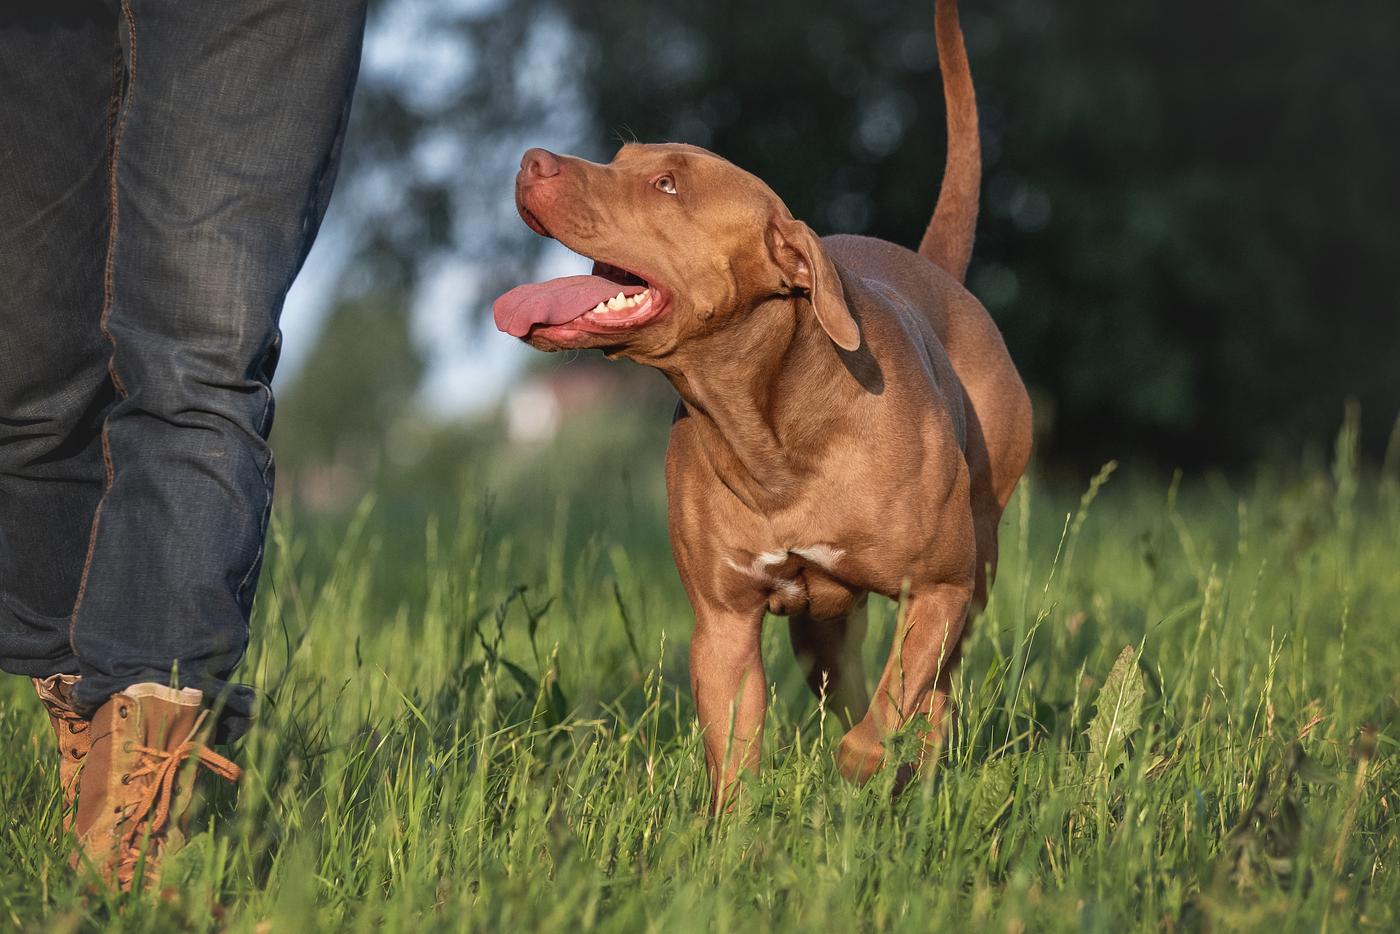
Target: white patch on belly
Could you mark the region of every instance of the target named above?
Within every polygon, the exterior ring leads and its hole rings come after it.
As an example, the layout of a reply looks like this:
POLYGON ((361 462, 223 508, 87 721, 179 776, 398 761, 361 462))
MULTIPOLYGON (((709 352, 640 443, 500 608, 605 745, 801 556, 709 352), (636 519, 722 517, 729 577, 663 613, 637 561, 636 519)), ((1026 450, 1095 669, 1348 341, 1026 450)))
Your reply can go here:
POLYGON ((802 595, 802 591, 795 580, 787 579, 775 578, 772 583, 775 588, 787 597, 791 599, 799 599, 802 595))
POLYGON ((795 599, 801 597, 801 589, 795 580, 778 577, 766 570, 771 566, 780 564, 787 560, 787 552, 767 552, 757 555, 749 565, 743 565, 731 558, 725 558, 726 563, 733 569, 764 586, 778 591, 790 598, 795 599))
POLYGON ((824 544, 816 544, 793 549, 794 553, 812 562, 829 571, 833 570, 836 564, 845 554, 845 550, 824 544))

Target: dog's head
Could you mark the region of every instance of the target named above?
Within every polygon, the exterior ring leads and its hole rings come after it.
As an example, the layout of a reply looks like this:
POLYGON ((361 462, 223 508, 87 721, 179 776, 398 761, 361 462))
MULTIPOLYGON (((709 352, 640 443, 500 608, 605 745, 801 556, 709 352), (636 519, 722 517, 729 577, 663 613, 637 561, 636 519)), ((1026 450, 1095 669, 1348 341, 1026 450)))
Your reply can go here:
POLYGON ((497 327, 539 349, 592 348, 645 361, 664 357, 687 340, 723 329, 773 298, 796 297, 838 346, 853 351, 860 343, 860 333, 847 307, 838 275, 813 230, 794 218, 776 194, 759 179, 705 149, 681 144, 628 144, 606 165, 535 149, 525 152, 516 181, 516 206, 528 226, 594 261, 593 273, 520 286, 497 299, 493 309, 497 327))

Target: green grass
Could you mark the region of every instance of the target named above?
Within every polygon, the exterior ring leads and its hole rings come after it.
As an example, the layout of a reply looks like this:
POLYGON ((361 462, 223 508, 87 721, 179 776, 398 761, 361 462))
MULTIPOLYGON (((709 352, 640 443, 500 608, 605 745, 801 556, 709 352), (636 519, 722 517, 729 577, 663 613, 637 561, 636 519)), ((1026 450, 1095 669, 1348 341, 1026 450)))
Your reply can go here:
MULTIPOLYGON (((893 802, 886 776, 861 789, 841 782, 831 759, 840 731, 806 693, 777 620, 764 636, 772 698, 762 773, 750 779, 737 811, 716 822, 700 816, 708 793, 684 672, 690 615, 666 549, 655 432, 624 446, 585 442, 593 424, 508 466, 490 445, 447 457, 462 495, 446 503, 412 479, 380 484, 380 499, 346 521, 284 515, 276 525, 243 677, 263 692, 262 721, 234 753, 248 771, 236 795, 213 793, 214 831, 200 835, 167 873, 187 893, 180 902, 87 896, 66 869, 51 736, 26 682, 0 684, 0 924, 36 929, 425 930, 885 930, 1398 929, 1400 922, 1396 835, 1400 674, 1400 484, 1356 470, 1353 434, 1343 432, 1333 467, 1259 473, 1246 484, 1116 474, 1087 494, 1034 480, 1022 486, 1003 523, 1003 562, 990 607, 971 632, 958 680, 959 728, 947 760, 893 802)), ((887 647, 896 607, 876 602, 866 665, 872 679, 887 647)))

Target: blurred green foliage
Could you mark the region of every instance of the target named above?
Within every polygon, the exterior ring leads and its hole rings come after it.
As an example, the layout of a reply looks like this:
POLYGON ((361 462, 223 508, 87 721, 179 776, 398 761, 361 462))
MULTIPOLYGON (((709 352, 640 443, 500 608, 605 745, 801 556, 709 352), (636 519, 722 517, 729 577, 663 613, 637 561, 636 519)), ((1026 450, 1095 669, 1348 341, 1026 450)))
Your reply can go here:
POLYGON ((292 403, 277 413, 278 439, 293 451, 293 463, 308 464, 348 459, 361 463, 377 463, 386 454, 382 447, 391 439, 387 427, 404 418, 422 376, 423 360, 412 344, 406 316, 392 300, 361 299, 342 302, 335 307, 321 340, 301 371, 292 403))

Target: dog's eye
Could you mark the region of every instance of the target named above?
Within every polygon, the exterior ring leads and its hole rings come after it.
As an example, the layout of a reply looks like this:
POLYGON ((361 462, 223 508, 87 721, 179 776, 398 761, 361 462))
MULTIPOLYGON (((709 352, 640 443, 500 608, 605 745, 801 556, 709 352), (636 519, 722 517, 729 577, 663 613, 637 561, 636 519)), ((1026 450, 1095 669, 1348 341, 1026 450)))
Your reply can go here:
POLYGON ((655 187, 666 194, 673 195, 677 194, 677 190, 673 176, 669 175, 662 175, 654 181, 655 187))

